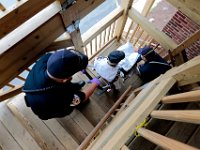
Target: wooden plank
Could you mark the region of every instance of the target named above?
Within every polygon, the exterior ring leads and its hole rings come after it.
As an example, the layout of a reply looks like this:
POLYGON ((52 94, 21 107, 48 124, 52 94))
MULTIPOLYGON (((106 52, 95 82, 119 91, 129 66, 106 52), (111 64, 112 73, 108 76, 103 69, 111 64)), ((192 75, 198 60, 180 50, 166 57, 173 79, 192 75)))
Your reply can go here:
POLYGON ((69 34, 68 33, 64 33, 62 37, 62 34, 61 37, 58 38, 46 48, 46 51, 52 51, 64 48, 73 46, 73 43, 69 34))
POLYGON ((0 93, 0 101, 2 101, 12 97, 20 93, 21 93, 22 87, 24 85, 19 85, 21 86, 17 86, 5 92, 0 93))
POLYGON ((199 142, 200 136, 200 127, 198 127, 197 130, 196 130, 188 141, 187 144, 200 148, 200 140, 199 142))
POLYGON ((0 9, 1 11, 5 11, 6 9, 0 2, 0 9))
POLYGON ((163 119, 168 120, 184 122, 198 124, 200 124, 200 110, 165 110, 167 111, 163 110, 159 110, 161 111, 155 111, 151 112, 151 117, 159 119, 163 119))
POLYGON ((112 107, 105 115, 101 120, 95 127, 93 131, 92 129, 92 131, 85 139, 78 148, 78 150, 82 150, 82 149, 86 148, 86 147, 90 142, 92 139, 99 131, 103 126, 108 119, 113 113, 120 104, 125 98, 130 91, 131 90, 131 86, 130 85, 127 89, 122 95, 116 102, 112 107))
POLYGON ((65 148, 63 144, 61 143, 60 142, 45 124, 42 120, 41 120, 34 114, 33 113, 30 108, 26 107, 24 99, 24 94, 20 94, 13 100, 11 101, 7 104, 9 108, 13 113, 20 121, 26 129, 32 136, 35 140, 40 146, 41 148, 46 150, 49 149, 53 149, 64 150, 65 148))
POLYGON ((53 2, 55 1, 53 0, 47 0, 43 1, 37 0, 33 0, 35 1, 28 1, 26 2, 22 5, 13 10, 5 16, 4 17, 0 19, 0 24, 1 28, 0 33, 0 38, 1 38, 6 35, 13 30, 26 21, 43 9, 47 6, 53 2))
POLYGON ((147 16, 149 12, 152 7, 153 3, 154 5, 155 0, 150 0, 146 1, 146 2, 142 11, 141 14, 146 17, 147 16))
MULTIPOLYGON (((61 18, 58 14, 51 19, 44 24, 35 31, 33 32, 27 37, 8 50, 4 54, 0 56, 0 62, 5 62, 5 61, 1 59, 5 59, 8 65, 0 65, 0 71, 4 73, 0 75, 2 75, 0 78, 0 87, 2 87, 6 83, 11 80, 16 76, 23 71, 23 69, 28 67, 30 65, 37 59, 46 51, 45 48, 51 44, 58 36, 65 32, 65 28, 63 26, 63 22, 61 22, 61 18), (11 57, 15 55, 15 58, 11 57), (51 35, 48 34, 51 33, 51 35), (12 66, 11 68, 9 67, 12 66)), ((74 9, 77 10, 81 18, 88 14, 90 10, 94 9, 95 7, 104 1, 105 0, 96 0, 95 2, 92 0, 84 1, 86 0, 80 0, 75 4, 65 11, 66 17, 65 19, 68 24, 71 24, 72 20, 68 19, 68 15, 72 13, 74 9)))
POLYGON ((9 34, 3 38, 1 39, 0 44, 0 53, 1 55, 4 53, 13 46, 24 38, 35 30, 40 26, 46 22, 55 15, 61 10, 61 6, 60 6, 59 2, 55 2, 53 3, 43 10, 36 15, 32 17, 32 18, 20 26, 20 28, 18 28, 13 31, 9 34))
POLYGON ((64 146, 65 148, 71 150, 72 148, 72 150, 77 148, 78 146, 78 144, 71 136, 59 123, 56 119, 51 119, 43 122, 46 124, 46 125, 59 140, 64 146))
POLYGON ((74 31, 70 33, 71 39, 76 50, 80 51, 80 52, 84 53, 83 48, 83 42, 81 36, 80 29, 78 28, 79 29, 75 29, 74 31))
MULTIPOLYGON (((30 134, 28 132, 22 125, 15 117, 12 113, 7 107, 5 102, 1 102, 3 103, 0 103, 0 119, 4 125, 8 130, 9 132, 20 146, 23 149, 37 150, 41 150, 41 149, 30 134)), ((14 147, 11 149, 15 149, 14 147)))
POLYGON ((15 140, 6 128, 0 120, 0 136, 1 134, 0 139, 0 147, 4 150, 11 150, 13 149, 18 150, 22 150, 22 149, 15 140))
POLYGON ((118 21, 116 25, 116 29, 115 36, 117 36, 117 40, 119 41, 123 32, 126 22, 126 21, 128 17, 128 12, 132 5, 133 1, 134 0, 123 0, 125 1, 121 1, 120 6, 124 11, 123 14, 118 21))
POLYGON ((160 146, 165 149, 169 149, 174 150, 172 149, 176 150, 174 149, 189 150, 187 149, 192 150, 197 150, 197 148, 195 148, 186 144, 180 142, 166 137, 159 134, 143 128, 140 128, 138 131, 139 134, 150 141, 160 146))
POLYGON ((129 148, 125 145, 123 145, 120 150, 129 150, 129 148))
POLYGON ((75 21, 78 20, 79 20, 85 16, 94 9, 106 0, 78 0, 75 4, 70 7, 65 11, 61 12, 65 27, 69 26, 71 24, 75 21), (74 16, 76 16, 76 19, 74 20, 74 16))
MULTIPOLYGON (((147 124, 146 128, 162 135, 165 135, 167 133, 174 123, 173 121, 164 120, 156 119, 151 118, 148 122, 148 126, 147 124)), ((140 137, 136 137, 134 140, 133 139, 129 145, 128 145, 130 149, 143 150, 154 150, 155 147, 156 149, 156 145, 153 143, 147 140, 141 136, 138 136, 140 137)), ((161 110, 178 109, 185 109, 187 105, 186 103, 182 103, 180 104, 173 104, 161 105, 159 109, 161 110)))
POLYGON ((83 43, 84 47, 86 45, 93 39, 108 27, 116 20, 122 15, 123 11, 123 10, 119 8, 120 9, 116 9, 111 13, 109 14, 96 24, 92 27, 86 32, 82 35, 83 43))
POLYGON ((1 87, 6 84, 9 80, 11 80, 19 74, 26 68, 28 67, 46 51, 45 48, 51 44, 58 36, 65 32, 65 30, 59 14, 55 16, 50 20, 35 31, 31 33, 31 35, 22 40, 22 41, 13 47, 11 48, 5 53, 0 56, 0 72, 1 70, 0 79, 0 87, 1 87), (49 32, 51 32, 51 35, 49 35, 49 32))
MULTIPOLYGON (((133 102, 137 102, 136 100, 139 96, 140 94, 142 98, 143 91, 149 96, 145 96, 144 99, 139 99, 137 100, 142 100, 141 104, 138 106, 137 104, 135 107, 134 103, 123 112, 119 117, 119 119, 114 120, 110 126, 106 129, 104 133, 94 145, 93 148, 96 149, 119 149, 132 134, 132 132, 139 123, 143 121, 159 102, 161 99, 168 91, 173 85, 176 81, 172 78, 167 78, 169 79, 163 80, 153 89, 154 90, 150 93, 148 92, 147 94, 145 89, 137 96, 133 102), (136 109, 134 108, 137 107, 136 109)), ((155 86, 156 82, 152 83, 148 86, 150 87, 155 86)))
POLYGON ((192 35, 185 40, 181 43, 172 51, 172 55, 175 56, 180 53, 186 48, 187 48, 195 42, 200 39, 200 30, 197 31, 192 35))
POLYGON ((189 61, 185 63, 178 67, 173 68, 166 72, 164 76, 162 77, 165 78, 171 76, 173 76, 177 81, 179 86, 182 86, 194 83, 200 81, 200 56, 198 56, 189 61))
POLYGON ((195 90, 197 91, 192 91, 178 94, 167 96, 162 99, 161 102, 165 104, 172 103, 188 102, 200 101, 200 90, 195 90))
POLYGON ((191 19, 197 23, 198 24, 200 24, 200 19, 199 14, 200 16, 200 9, 199 11, 200 2, 197 0, 183 0, 185 1, 181 0, 167 0, 167 1, 180 10, 185 14, 191 19))
MULTIPOLYGON (((177 122, 176 121, 173 125, 165 135, 165 136, 170 138, 175 139, 178 141, 185 143, 187 143, 187 142, 194 133, 198 126, 199 125, 189 123, 177 122)), ((185 108, 188 109, 198 109, 197 105, 193 103, 191 103, 185 108)), ((154 150, 161 150, 161 148, 157 148, 154 150)), ((190 143, 189 145, 191 145, 190 143)))
POLYGON ((177 44, 170 38, 164 33, 158 29, 144 17, 137 11, 133 8, 131 8, 131 10, 129 12, 129 17, 134 21, 139 24, 142 29, 144 30, 152 37, 158 42, 167 50, 172 50, 176 48, 177 46, 177 44))
POLYGON ((87 135, 92 131, 94 127, 87 119, 80 111, 75 109, 71 115, 70 113, 70 116, 80 127, 87 135))
POLYGON ((66 116, 62 118, 57 118, 58 122, 62 125, 65 130, 69 132, 69 133, 78 144, 79 144, 85 139, 87 135, 75 121, 68 115, 69 116, 66 116))

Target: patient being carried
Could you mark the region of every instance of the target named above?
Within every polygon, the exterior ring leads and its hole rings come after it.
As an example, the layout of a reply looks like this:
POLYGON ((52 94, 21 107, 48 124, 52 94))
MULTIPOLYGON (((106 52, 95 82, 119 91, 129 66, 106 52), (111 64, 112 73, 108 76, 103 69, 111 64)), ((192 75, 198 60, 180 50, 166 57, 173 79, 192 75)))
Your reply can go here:
POLYGON ((132 68, 136 61, 139 55, 136 51, 135 53, 132 44, 128 42, 120 47, 116 50, 111 52, 108 56, 109 57, 101 56, 97 57, 94 62, 94 68, 99 75, 104 79, 109 82, 113 82, 116 78, 120 71, 121 69, 123 72, 127 72, 132 68))
POLYGON ((121 60, 125 58, 125 53, 123 51, 119 51, 115 50, 117 51, 113 51, 107 56, 109 57, 101 56, 97 57, 94 62, 94 68, 99 75, 104 79, 109 82, 113 82, 115 79, 119 71, 119 67, 118 64, 121 60))

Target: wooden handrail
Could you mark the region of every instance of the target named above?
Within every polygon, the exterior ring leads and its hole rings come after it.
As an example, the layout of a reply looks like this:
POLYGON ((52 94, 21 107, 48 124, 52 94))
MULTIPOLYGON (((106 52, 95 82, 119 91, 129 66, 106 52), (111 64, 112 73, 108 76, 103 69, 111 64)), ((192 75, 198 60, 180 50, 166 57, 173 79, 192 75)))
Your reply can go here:
POLYGON ((133 8, 130 9, 128 14, 131 19, 137 23, 138 23, 140 27, 158 42, 167 50, 172 50, 176 48, 177 46, 177 44, 170 38, 164 33, 158 29, 144 17, 137 11, 133 8))
POLYGON ((21 93, 22 87, 22 85, 18 86, 17 86, 7 91, 0 94, 0 101, 3 101, 16 95, 20 93, 21 93))
POLYGON ((83 44, 84 46, 88 44, 90 42, 98 35, 103 31, 115 21, 122 15, 123 11, 123 10, 119 8, 117 9, 116 9, 111 13, 95 25, 91 28, 85 33, 82 36, 83 44))
POLYGON ((179 94, 172 95, 164 97, 161 101, 162 103, 166 104, 173 103, 188 102, 200 101, 200 90, 195 90, 197 91, 192 91, 179 94))
POLYGON ((192 123, 196 124, 200 124, 200 110, 160 110, 158 111, 152 111, 151 113, 151 117, 159 119, 169 120, 176 121, 192 123))
POLYGON ((139 134, 146 139, 165 149, 172 150, 198 150, 198 149, 188 145, 175 140, 164 136, 149 130, 148 129, 140 128, 138 131, 139 134))
POLYGON ((84 140, 78 148, 77 150, 83 150, 91 140, 97 133, 102 127, 107 120, 113 113, 120 104, 131 90, 132 88, 130 85, 127 89, 120 97, 116 102, 111 108, 105 115, 101 120, 95 127, 92 131, 84 140))
POLYGON ((199 30, 197 31, 193 34, 193 35, 189 37, 181 43, 174 49, 172 51, 172 55, 175 56, 180 53, 186 48, 193 44, 195 42, 200 39, 200 30, 199 30))

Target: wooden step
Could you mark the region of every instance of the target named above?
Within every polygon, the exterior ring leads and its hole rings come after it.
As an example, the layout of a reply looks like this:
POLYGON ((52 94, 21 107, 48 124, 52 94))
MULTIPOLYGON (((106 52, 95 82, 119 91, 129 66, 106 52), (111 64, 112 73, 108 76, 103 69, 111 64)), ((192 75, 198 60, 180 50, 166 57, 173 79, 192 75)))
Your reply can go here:
POLYGON ((87 120, 83 114, 79 111, 75 109, 70 115, 66 116, 63 118, 59 118, 57 119, 60 123, 65 129, 65 130, 69 132, 71 136, 73 136, 75 140, 76 140, 79 145, 84 139, 92 130, 94 128, 92 124, 87 120))
MULTIPOLYGON (((10 135, 11 136, 13 137, 15 141, 9 145, 6 145, 6 143, 0 143, 3 144, 3 148, 6 149, 5 146, 7 147, 7 146, 11 148, 9 149, 17 149, 17 147, 10 147, 15 145, 12 145, 17 142, 20 146, 22 149, 36 150, 41 150, 41 149, 38 144, 37 144, 33 138, 29 133, 16 118, 10 110, 8 109, 6 104, 5 101, 0 103, 0 116, 1 126, 2 128, 2 124, 7 129, 10 135)), ((0 134, 4 139, 6 134, 0 134)), ((8 136, 8 142, 10 138, 8 136)), ((0 141, 2 141, 3 142, 2 138, 0 141)), ((1 130, 3 133, 2 129, 1 130)))
POLYGON ((40 119, 34 114, 33 113, 30 108, 26 107, 24 99, 24 94, 20 94, 7 104, 10 109, 14 114, 21 122, 23 125, 32 136, 38 144, 43 149, 55 149, 59 150, 70 149, 75 149, 78 145, 74 139, 71 136, 55 119, 51 119, 46 121, 43 121, 40 119))

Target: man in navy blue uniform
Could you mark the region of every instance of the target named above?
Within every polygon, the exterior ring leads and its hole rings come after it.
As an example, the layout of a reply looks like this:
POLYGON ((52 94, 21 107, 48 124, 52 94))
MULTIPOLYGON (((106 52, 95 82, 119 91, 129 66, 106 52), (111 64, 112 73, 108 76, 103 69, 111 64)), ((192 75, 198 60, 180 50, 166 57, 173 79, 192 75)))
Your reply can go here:
POLYGON ((33 67, 28 76, 22 91, 26 93, 25 97, 25 101, 28 107, 31 107, 32 111, 41 119, 45 120, 53 118, 63 117, 71 113, 75 107, 79 105, 88 100, 89 97, 94 91, 100 83, 98 79, 94 78, 90 82, 86 88, 82 89, 85 83, 83 82, 71 82, 73 75, 79 71, 85 69, 88 63, 88 57, 80 52, 71 49, 69 50, 63 49, 53 53, 48 53, 42 56, 36 63, 33 67))
POLYGON ((138 65, 137 64, 137 69, 141 78, 142 79, 144 83, 148 82, 156 78, 160 75, 165 73, 165 72, 171 68, 171 66, 159 55, 154 51, 152 47, 148 46, 146 46, 144 47, 139 49, 138 52, 140 55, 140 56, 137 61, 138 65))

